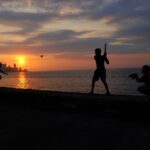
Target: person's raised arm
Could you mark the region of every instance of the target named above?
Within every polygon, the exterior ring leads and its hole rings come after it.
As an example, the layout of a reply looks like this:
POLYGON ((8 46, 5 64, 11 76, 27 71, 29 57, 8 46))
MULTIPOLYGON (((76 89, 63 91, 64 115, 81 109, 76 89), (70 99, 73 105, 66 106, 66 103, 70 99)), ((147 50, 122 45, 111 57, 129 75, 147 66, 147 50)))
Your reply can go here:
POLYGON ((106 55, 105 60, 106 64, 109 64, 109 61, 106 55))

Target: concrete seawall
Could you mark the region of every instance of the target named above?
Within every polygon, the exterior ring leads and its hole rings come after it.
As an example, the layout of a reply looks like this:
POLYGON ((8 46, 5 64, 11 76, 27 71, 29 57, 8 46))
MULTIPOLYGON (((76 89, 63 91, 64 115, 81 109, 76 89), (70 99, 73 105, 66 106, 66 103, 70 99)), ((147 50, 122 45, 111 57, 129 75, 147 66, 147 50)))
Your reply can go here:
POLYGON ((150 144, 149 140, 150 134, 150 104, 145 101, 145 97, 139 96, 134 96, 114 95, 110 96, 100 95, 93 95, 78 93, 55 92, 49 91, 28 90, 24 90, 5 88, 0 88, 0 138, 1 143, 0 145, 0 149, 4 150, 7 149, 27 149, 38 150, 42 149, 47 150, 51 149, 52 150, 81 150, 85 149, 104 150, 134 150, 132 149, 141 150, 150 149, 150 144))
POLYGON ((123 114, 128 116, 135 115, 135 117, 139 114, 145 114, 145 115, 150 113, 150 104, 144 100, 147 98, 140 96, 118 95, 105 96, 107 95, 91 95, 84 93, 77 93, 59 92, 51 91, 29 90, 13 89, 9 88, 0 88, 0 95, 1 99, 0 103, 3 103, 11 105, 15 105, 19 106, 33 109, 37 109, 45 111, 65 112, 68 113, 75 112, 80 113, 84 113, 99 114, 103 112, 104 113, 113 115, 123 114))

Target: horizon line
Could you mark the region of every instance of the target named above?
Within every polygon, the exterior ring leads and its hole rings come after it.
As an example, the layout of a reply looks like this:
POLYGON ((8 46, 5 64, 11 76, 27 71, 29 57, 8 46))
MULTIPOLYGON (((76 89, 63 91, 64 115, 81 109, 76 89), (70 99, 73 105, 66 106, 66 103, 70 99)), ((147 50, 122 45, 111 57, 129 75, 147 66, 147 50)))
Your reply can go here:
MULTIPOLYGON (((92 69, 94 68, 91 68, 87 69, 71 69, 57 70, 28 70, 28 72, 55 72, 68 71, 85 71, 94 70, 97 68, 92 69)), ((119 68, 109 68, 105 70, 109 70, 122 69, 139 69, 142 67, 121 67, 123 68, 117 67, 119 68)))

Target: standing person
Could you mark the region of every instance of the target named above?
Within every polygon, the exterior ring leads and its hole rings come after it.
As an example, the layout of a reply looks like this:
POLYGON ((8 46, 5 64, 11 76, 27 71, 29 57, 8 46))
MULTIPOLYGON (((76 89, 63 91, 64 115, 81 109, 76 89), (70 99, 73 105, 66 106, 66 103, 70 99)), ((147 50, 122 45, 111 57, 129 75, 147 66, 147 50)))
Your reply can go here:
POLYGON ((139 77, 137 73, 135 73, 128 76, 131 77, 131 78, 136 80, 136 81, 140 83, 145 83, 143 85, 138 87, 138 91, 143 94, 144 94, 150 98, 150 66, 146 65, 145 64, 142 68, 142 72, 143 76, 141 77, 139 77))
POLYGON ((105 63, 108 64, 109 64, 109 61, 107 57, 107 53, 106 51, 107 47, 107 43, 105 43, 104 53, 105 54, 101 55, 101 50, 100 48, 96 48, 95 50, 95 54, 94 58, 96 63, 96 67, 97 67, 94 73, 93 79, 92 82, 91 94, 93 94, 95 85, 95 82, 99 80, 100 77, 101 79, 101 80, 104 85, 106 89, 106 94, 109 95, 110 95, 110 94, 107 82, 106 81, 106 74, 105 63))
MULTIPOLYGON (((9 75, 1 69, 2 65, 0 62, 0 73, 2 73, 6 75, 9 75)), ((1 75, 0 74, 0 79, 2 79, 1 75)))

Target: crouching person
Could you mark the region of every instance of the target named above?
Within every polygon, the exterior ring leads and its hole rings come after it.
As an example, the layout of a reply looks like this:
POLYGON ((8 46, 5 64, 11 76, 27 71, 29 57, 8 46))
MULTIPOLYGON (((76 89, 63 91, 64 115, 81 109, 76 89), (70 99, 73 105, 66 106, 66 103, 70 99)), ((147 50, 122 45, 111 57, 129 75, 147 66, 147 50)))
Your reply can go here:
POLYGON ((138 87, 138 91, 143 94, 147 96, 148 96, 148 97, 150 101, 150 66, 146 65, 145 64, 142 68, 142 75, 143 73, 142 77, 139 77, 138 74, 135 73, 130 75, 129 77, 131 77, 131 78, 136 80, 136 81, 140 83, 145 83, 143 85, 138 87))

